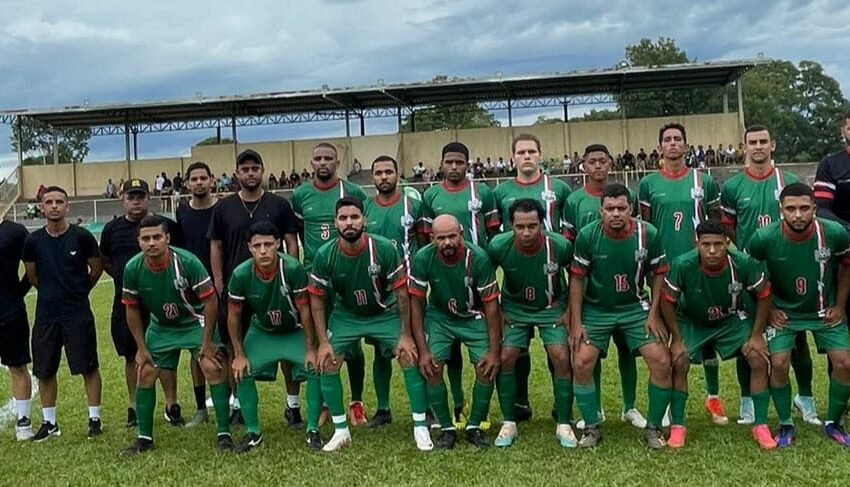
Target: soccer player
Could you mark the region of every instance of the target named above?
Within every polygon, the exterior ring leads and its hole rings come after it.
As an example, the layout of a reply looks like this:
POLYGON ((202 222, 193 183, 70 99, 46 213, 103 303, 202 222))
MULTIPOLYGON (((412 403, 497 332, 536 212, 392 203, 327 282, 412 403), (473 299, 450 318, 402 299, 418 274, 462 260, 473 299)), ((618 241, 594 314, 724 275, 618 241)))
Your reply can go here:
MULTIPOLYGON (((708 175, 696 169, 689 169, 685 163, 685 155, 688 149, 685 128, 676 122, 662 126, 659 132, 659 148, 666 165, 660 171, 644 177, 639 184, 639 197, 642 218, 656 227, 668 260, 673 259, 694 248, 696 226, 707 219, 720 219, 719 188, 715 181, 708 175)), ((715 424, 726 425, 728 421, 719 393, 719 365, 713 349, 706 347, 703 363, 707 395, 704 406, 715 424)))
POLYGON ((414 422, 413 435, 418 449, 425 451, 433 448, 425 417, 427 402, 425 383, 417 368, 417 350, 411 334, 409 300, 405 267, 399 253, 389 240, 379 236, 366 234, 362 202, 357 198, 345 197, 337 201, 335 222, 338 238, 323 245, 315 256, 311 273, 311 307, 318 343, 317 361, 321 375, 321 389, 334 423, 334 434, 322 449, 328 452, 337 450, 351 443, 351 437, 346 420, 339 369, 345 352, 358 343, 361 338, 369 338, 376 342, 384 354, 395 356, 402 368, 414 422), (333 305, 327 318, 325 296, 333 297, 333 305))
POLYGON ((697 225, 697 248, 682 255, 672 261, 665 282, 661 309, 671 337, 670 351, 673 367, 673 389, 671 397, 671 425, 668 447, 681 449, 686 444, 685 411, 688 394, 688 373, 691 362, 698 363, 702 357, 701 349, 712 344, 723 360, 739 355, 748 362, 755 418, 751 434, 762 449, 773 449, 777 446, 767 425, 767 417, 770 394, 768 388, 768 372, 769 358, 763 334, 770 309, 770 285, 760 265, 744 253, 728 249, 729 240, 720 221, 707 221, 697 225), (757 301, 755 317, 749 316, 743 302, 744 293, 749 293, 757 301))
POLYGON ((569 287, 569 306, 571 314, 571 327, 569 335, 573 365, 574 394, 585 423, 585 430, 578 446, 588 448, 596 446, 602 438, 599 428, 599 406, 596 399, 593 371, 599 356, 606 354, 612 334, 619 331, 632 352, 641 354, 649 370, 649 399, 647 425, 644 431, 647 444, 651 449, 663 449, 666 443, 661 429, 662 419, 670 400, 672 382, 670 356, 666 345, 668 336, 660 315, 659 306, 660 292, 667 266, 659 235, 654 226, 631 217, 632 212, 629 189, 620 184, 610 184, 604 188, 601 197, 601 220, 582 227, 576 238, 569 287), (651 302, 647 297, 644 284, 650 274, 651 302))
MULTIPOLYGON (((605 145, 593 144, 586 147, 583 158, 583 168, 587 178, 585 186, 571 193, 564 206, 563 220, 564 234, 574 243, 578 231, 585 226, 599 220, 600 216, 600 197, 604 188, 609 184, 609 175, 614 160, 605 145)), ((623 333, 614 333, 613 339, 618 355, 618 365, 620 376, 623 401, 621 412, 621 420, 641 429, 646 428, 646 420, 636 406, 637 371, 636 359, 627 345, 623 333)), ((594 382, 601 385, 602 363, 600 359, 594 371, 594 382)), ((638 205, 636 196, 630 191, 629 200, 633 209, 633 216, 637 216, 638 205)), ((597 403, 602 406, 601 387, 596 387, 597 403)), ((600 423, 605 421, 604 411, 600 409, 600 423)), ((584 422, 579 420, 578 427, 583 428, 584 422)))
POLYGON ((493 382, 499 371, 502 318, 498 303, 499 291, 494 270, 486 251, 473 243, 464 241, 461 226, 452 215, 440 215, 433 220, 431 237, 432 243, 419 250, 414 258, 410 281, 410 291, 413 297, 411 308, 412 324, 419 354, 419 366, 428 383, 429 402, 441 426, 441 433, 436 446, 441 449, 452 449, 457 439, 457 433, 449 412, 446 386, 443 381, 443 365, 450 356, 453 343, 460 342, 466 346, 475 370, 475 383, 472 396, 472 404, 465 430, 466 441, 478 448, 485 448, 490 445, 480 425, 486 417, 494 386, 493 382), (427 295, 428 307, 424 307, 427 295))
MULTIPOLYGON (((793 174, 774 167, 771 161, 776 144, 766 126, 754 125, 747 128, 744 135, 746 165, 744 169, 726 181, 721 192, 722 220, 737 248, 744 251, 756 230, 780 219, 778 198, 779 194, 786 185, 797 182, 797 177, 793 174)), ((794 405, 801 413, 805 422, 820 426, 812 392, 813 365, 805 333, 799 333, 792 355, 792 363, 800 392, 794 399, 794 405)), ((746 360, 738 358, 738 377, 742 397, 738 424, 752 424, 754 419, 753 402, 750 396, 749 377, 746 360)))
MULTIPOLYGON (((548 232, 562 232, 561 218, 566 201, 570 193, 569 187, 566 183, 543 174, 539 164, 542 154, 542 147, 538 138, 529 134, 519 134, 512 142, 512 151, 514 160, 517 165, 517 177, 498 184, 493 192, 504 230, 508 232, 510 224, 508 217, 509 210, 514 201, 523 198, 531 198, 540 202, 544 209, 544 230, 548 232)), ((530 355, 527 350, 523 350, 516 362, 515 374, 517 382, 517 393, 516 420, 521 421, 531 419, 532 413, 528 399, 528 379, 531 369, 530 355)), ((526 331, 533 333, 535 327, 526 327, 526 331)))
POLYGON ((244 453, 260 445, 263 438, 259 425, 258 398, 255 374, 266 371, 266 375, 273 375, 280 362, 288 362, 295 379, 307 382, 308 413, 307 422, 307 445, 317 451, 323 446, 317 425, 322 402, 319 380, 315 370, 316 356, 314 331, 310 311, 307 273, 296 258, 278 252, 280 244, 280 231, 270 222, 260 220, 248 229, 248 243, 252 259, 237 266, 229 282, 229 298, 228 327, 234 351, 232 366, 246 427, 246 436, 235 448, 236 453, 244 453), (240 328, 244 304, 252 314, 250 327, 243 341, 240 328))
MULTIPOLYGON (((207 236, 210 240, 210 258, 213 278, 219 297, 226 297, 226 285, 236 266, 250 258, 247 242, 248 229, 254 222, 262 220, 270 221, 277 226, 285 244, 285 252, 297 258, 298 248, 295 217, 288 201, 264 190, 262 186, 264 170, 263 160, 259 153, 252 150, 245 150, 236 157, 236 172, 241 190, 222 200, 214 206, 207 236)), ((285 409, 285 417, 290 428, 298 428, 302 423, 298 401, 299 385, 287 379, 287 405, 285 409)), ((233 401, 232 423, 239 423, 243 420, 237 399, 233 401)), ((226 298, 219 301, 221 322, 226 324, 226 298)), ((220 333, 220 338, 225 345, 229 345, 229 333, 220 333)), ((248 317, 246 313, 242 329, 248 331, 248 317)), ((288 370, 284 367, 284 376, 288 376, 288 370)))
MULTIPOLYGON (((338 200, 348 196, 353 197, 362 202, 368 198, 360 187, 337 176, 339 162, 336 146, 323 141, 315 146, 312 153, 311 165, 316 177, 308 184, 302 184, 293 191, 291 200, 304 250, 303 260, 305 268, 310 272, 314 258, 320 247, 329 241, 335 240, 335 205, 338 200)), ((345 361, 348 367, 351 396, 348 413, 352 425, 359 426, 366 425, 368 420, 363 402, 363 394, 365 379, 365 356, 359 343, 346 352, 345 361)))
POLYGON ((779 448, 791 446, 795 433, 791 412, 791 390, 788 378, 790 355, 798 332, 811 331, 818 350, 826 353, 832 365, 824 430, 827 437, 846 447, 850 446, 850 438, 838 422, 850 397, 850 340, 847 329, 845 312, 850 284, 850 240, 844 229, 835 222, 815 217, 816 206, 813 189, 802 183, 794 183, 785 187, 780 194, 782 220, 758 230, 749 242, 748 251, 752 257, 766 264, 774 295, 774 308, 771 312, 766 332, 771 362, 770 389, 781 425, 775 437, 779 448))
POLYGON ((48 223, 26 237, 22 254, 29 282, 38 289, 35 322, 32 333, 33 374, 38 377, 43 421, 32 440, 40 442, 61 434, 56 415, 57 377, 63 346, 71 375, 83 375, 88 406, 88 437, 93 438, 103 434, 100 410, 102 384, 99 369, 95 320, 90 307, 89 293, 103 272, 96 240, 93 235, 80 226, 70 224, 67 219, 69 207, 67 191, 57 186, 48 186, 40 202, 42 212, 48 223))
MULTIPOLYGON (((114 292, 110 329, 114 346, 118 356, 124 358, 124 375, 128 394, 127 427, 136 427, 135 397, 137 373, 136 354, 136 345, 126 322, 125 308, 121 301, 123 274, 126 263, 140 252, 137 236, 139 223, 149 212, 149 187, 146 181, 135 178, 125 182, 122 187, 122 203, 125 215, 108 221, 101 232, 100 250, 104 271, 113 278, 114 292)), ((166 399, 165 417, 172 426, 179 426, 183 424, 181 409, 177 401, 177 379, 173 371, 165 371, 159 376, 166 399)), ((183 233, 174 221, 166 218, 166 223, 173 238, 172 245, 183 246, 183 233)), ((148 310, 141 310, 143 326, 147 326, 149 316, 148 310)))
MULTIPOLYGON (((389 239, 401 254, 406 267, 409 272, 411 257, 424 242, 424 224, 421 200, 412 198, 398 187, 398 170, 397 161, 389 156, 383 155, 375 159, 372 164, 372 176, 377 195, 364 201, 364 216, 366 220, 366 232, 373 235, 378 235, 389 239)), ((367 427, 376 428, 392 422, 392 415, 390 409, 390 384, 392 372, 391 357, 386 357, 376 348, 373 364, 373 378, 377 399, 377 408, 367 427)))
POLYGON ((553 396, 557 415, 555 435, 561 446, 571 448, 576 446, 576 438, 571 426, 572 390, 572 376, 567 339, 568 316, 567 311, 567 291, 565 275, 572 261, 572 244, 560 234, 544 230, 546 214, 542 204, 537 199, 521 198, 513 201, 506 214, 512 231, 496 235, 487 249, 493 264, 503 269, 502 308, 505 321, 500 361, 501 365, 497 383, 499 401, 502 411, 503 423, 494 445, 501 447, 511 446, 517 437, 516 399, 518 378, 515 374, 516 363, 521 350, 527 350, 536 326, 553 368, 553 396))
POLYGON ((32 387, 30 374, 27 366, 31 361, 29 338, 30 330, 24 298, 30 288, 30 284, 25 275, 20 277, 20 267, 22 252, 28 233, 25 226, 0 218, 0 361, 9 368, 11 379, 11 386, 17 420, 15 431, 17 441, 23 441, 31 439, 33 435, 31 423, 31 401, 32 387))

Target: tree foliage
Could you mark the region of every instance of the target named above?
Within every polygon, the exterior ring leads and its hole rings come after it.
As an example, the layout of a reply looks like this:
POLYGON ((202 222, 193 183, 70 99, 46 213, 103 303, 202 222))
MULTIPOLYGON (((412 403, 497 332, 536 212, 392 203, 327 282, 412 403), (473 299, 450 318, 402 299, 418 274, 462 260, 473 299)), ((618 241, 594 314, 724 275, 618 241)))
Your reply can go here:
POLYGON ((547 125, 554 124, 563 123, 563 119, 556 117, 549 117, 545 115, 539 115, 533 124, 534 125, 547 125))
MULTIPOLYGON (((33 118, 23 117, 20 120, 19 129, 13 130, 10 139, 12 151, 18 152, 19 143, 16 133, 20 129, 20 146, 24 154, 30 156, 25 158, 24 165, 43 164, 51 164, 53 160, 54 144, 53 133, 49 125, 33 118)), ((56 130, 56 145, 59 163, 82 163, 89 152, 88 142, 91 137, 91 128, 71 128, 67 129, 56 130)))
MULTIPOLYGON (((435 131, 460 129, 498 127, 501 125, 494 115, 476 103, 468 103, 460 105, 442 106, 423 109, 415 111, 415 131, 435 131)), ((401 132, 411 132, 413 128, 412 117, 408 115, 403 118, 401 132)))
POLYGON ((214 136, 208 137, 198 142, 195 146, 216 145, 233 144, 233 139, 227 138, 221 138, 220 141, 214 136))

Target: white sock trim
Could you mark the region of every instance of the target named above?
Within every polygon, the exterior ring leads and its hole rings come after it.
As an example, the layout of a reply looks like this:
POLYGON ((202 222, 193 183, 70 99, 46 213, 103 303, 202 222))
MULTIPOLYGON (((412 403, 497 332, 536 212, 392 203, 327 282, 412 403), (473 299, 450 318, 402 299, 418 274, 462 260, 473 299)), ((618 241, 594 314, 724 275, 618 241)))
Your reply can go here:
POLYGON ((89 419, 99 419, 101 416, 101 408, 98 404, 98 406, 90 406, 88 407, 88 411, 89 419))
POLYGON ((18 419, 25 417, 29 418, 31 414, 31 402, 30 398, 25 400, 15 400, 15 407, 18 419))
POLYGON ((42 412, 43 420, 44 421, 54 424, 56 423, 56 407, 42 408, 42 412))
POLYGON ((296 408, 300 408, 299 400, 299 396, 297 395, 293 395, 287 394, 286 397, 286 402, 288 407, 293 409, 296 408))
POLYGON ((412 417, 413 421, 419 422, 427 420, 426 419, 426 414, 424 413, 412 413, 412 417))

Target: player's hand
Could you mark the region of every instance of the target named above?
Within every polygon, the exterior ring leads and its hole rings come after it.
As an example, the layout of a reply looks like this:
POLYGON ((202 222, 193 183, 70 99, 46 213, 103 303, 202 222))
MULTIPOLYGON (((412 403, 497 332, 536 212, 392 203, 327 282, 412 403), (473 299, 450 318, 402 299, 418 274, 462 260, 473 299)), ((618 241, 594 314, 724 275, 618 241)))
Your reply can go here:
POLYGON ((843 309, 834 306, 826 309, 823 321, 826 327, 829 328, 835 327, 843 322, 845 318, 845 313, 843 309))
POLYGON ((572 354, 577 354, 582 344, 590 345, 586 332, 580 320, 573 323, 569 331, 569 346, 572 354))
POLYGON ((498 374, 500 365, 500 354, 494 350, 489 350, 484 356, 476 365, 482 375, 483 375, 491 380, 494 380, 498 374))
POLYGON ((401 360, 404 356, 412 363, 418 363, 418 355, 415 343, 411 336, 407 334, 402 334, 399 339, 399 341, 395 351, 396 356, 401 360))
POLYGON ((647 337, 654 336, 656 341, 666 345, 669 339, 669 334, 663 321, 658 317, 650 313, 647 319, 645 327, 646 329, 647 337))
POLYGON ((768 320, 768 324, 777 329, 784 329, 788 324, 788 318, 786 314, 782 311, 777 309, 772 309, 769 314, 768 320))
POLYGON ((217 347, 213 346, 212 342, 208 341, 203 341, 198 358, 200 359, 205 358, 211 361, 215 367, 219 370, 223 368, 224 358, 222 353, 217 347))
POLYGON ((147 348, 139 348, 136 353, 135 360, 136 366, 138 371, 141 371, 144 365, 148 364, 155 367, 151 354, 147 348))
POLYGON ((557 319, 556 324, 562 326, 564 326, 568 331, 570 328, 571 317, 569 312, 565 312, 557 319))
POLYGON ((305 368, 309 371, 317 371, 319 367, 318 366, 317 352, 315 348, 311 347, 308 347, 305 352, 305 357, 304 364, 305 368))
POLYGON ((770 359, 767 345, 762 334, 750 337, 741 348, 741 352, 746 360, 749 356, 749 355, 754 353, 761 357, 769 366, 770 362, 770 359))
POLYGON ((332 369, 331 365, 335 365, 337 360, 335 357, 330 343, 324 342, 319 345, 317 352, 317 356, 316 360, 319 372, 322 373, 326 370, 332 369))
POLYGON ((242 378, 250 374, 250 365, 246 357, 242 354, 235 356, 232 362, 231 367, 233 371, 234 378, 237 383, 241 383, 242 378))
POLYGON ((438 370, 437 364, 434 360, 432 355, 429 350, 420 350, 418 356, 419 367, 421 375, 427 380, 434 377, 438 370))
POLYGON ((671 340, 670 349, 671 360, 674 364, 684 356, 687 361, 687 350, 683 341, 681 338, 671 340))

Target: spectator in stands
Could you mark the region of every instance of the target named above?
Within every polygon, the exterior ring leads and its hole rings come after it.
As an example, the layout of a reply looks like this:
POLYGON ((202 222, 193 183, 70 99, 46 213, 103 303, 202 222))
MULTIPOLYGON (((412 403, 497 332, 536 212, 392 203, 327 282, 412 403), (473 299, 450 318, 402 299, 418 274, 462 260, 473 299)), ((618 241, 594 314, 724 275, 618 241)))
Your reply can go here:
POLYGON ((117 187, 117 197, 121 197, 123 193, 123 189, 124 179, 122 178, 120 178, 117 187))
POLYGON ((230 190, 229 189, 231 184, 231 180, 230 179, 226 174, 227 173, 222 173, 220 180, 221 192, 225 192, 230 190))
POLYGON ((281 172, 278 178, 278 183, 280 188, 284 188, 288 186, 288 181, 286 173, 283 169, 281 172))
POLYGON ((117 194, 116 187, 111 178, 109 178, 106 185, 104 196, 109 199, 116 198, 117 194))
POLYGON ((717 165, 717 161, 716 152, 710 144, 705 152, 705 160, 706 166, 711 167, 717 165))
POLYGON ((166 178, 165 172, 163 172, 155 177, 155 185, 154 190, 155 195, 161 195, 166 178))
POLYGON ((622 154, 618 153, 614 162, 614 170, 617 171, 622 171, 624 167, 624 160, 622 154))
POLYGON ((40 184, 37 190, 36 196, 36 200, 40 203, 43 197, 43 196, 46 192, 46 188, 44 184, 40 184))
POLYGON ((705 168, 705 159, 706 155, 702 145, 698 145, 695 155, 696 167, 701 168, 699 169, 705 168))
POLYGON ((636 157, 637 161, 637 166, 640 166, 640 162, 643 161, 643 164, 644 170, 647 166, 647 162, 648 156, 645 151, 644 148, 640 148, 639 152, 636 157))
POLYGON ((739 143, 738 147, 735 151, 735 163, 738 164, 742 164, 744 160, 745 151, 743 142, 739 143))
POLYGON ((432 181, 433 177, 433 172, 429 169, 426 168, 424 172, 423 171, 422 180, 424 182, 428 182, 432 181))
POLYGON ((423 181, 423 176, 426 171, 423 161, 419 161, 417 165, 413 169, 413 181, 423 181))
POLYGON ((635 158, 633 154, 627 149, 626 149, 623 155, 623 170, 635 170, 635 158))
POLYGON ((497 176, 502 178, 505 174, 506 170, 506 165, 503 159, 503 157, 499 157, 497 162, 496 164, 497 176))
POLYGON ((688 168, 694 168, 697 161, 696 160, 696 153, 695 149, 692 145, 685 157, 685 163, 688 168))
POLYGON ((302 171, 301 176, 301 181, 304 182, 311 179, 311 174, 305 167, 302 171))
POLYGON ((300 185, 301 181, 301 178, 297 172, 297 171, 293 170, 289 177, 289 184, 290 188, 295 188, 300 185))
POLYGON ((645 153, 642 148, 641 151, 637 156, 636 169, 638 172, 638 179, 643 178, 646 172, 647 168, 647 158, 645 153), (643 155, 643 157, 640 156, 643 155))
POLYGON ((657 169, 659 166, 659 155, 656 149, 653 149, 649 156, 648 161, 649 162, 648 167, 650 169, 657 169))
POLYGON ((735 161, 736 156, 736 152, 732 144, 729 144, 727 149, 726 150, 726 164, 733 164, 735 161))
POLYGON ((563 155, 565 156, 564 157, 562 163, 562 169, 564 174, 569 174, 571 171, 572 162, 573 162, 568 153, 563 155))
POLYGON ((278 180, 276 176, 273 172, 270 172, 270 174, 268 178, 268 186, 270 190, 273 190, 278 189, 278 180))
POLYGON ((184 188, 183 187, 183 179, 180 172, 177 172, 173 180, 173 190, 174 194, 178 195, 182 193, 184 188))

